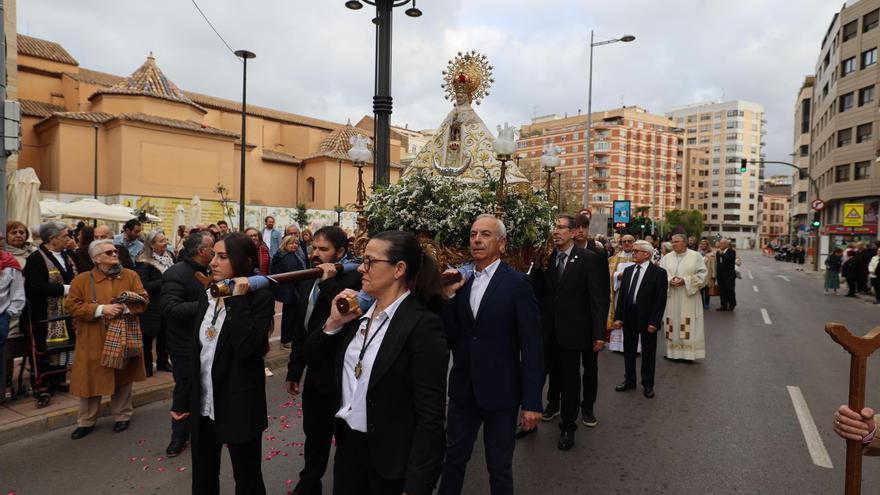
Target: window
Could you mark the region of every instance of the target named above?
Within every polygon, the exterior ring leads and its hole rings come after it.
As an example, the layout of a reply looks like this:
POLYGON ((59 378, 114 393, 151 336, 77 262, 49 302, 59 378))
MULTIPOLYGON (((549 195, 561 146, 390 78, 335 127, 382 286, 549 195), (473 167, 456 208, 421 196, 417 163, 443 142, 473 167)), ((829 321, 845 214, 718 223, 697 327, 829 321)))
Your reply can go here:
POLYGON ((850 144, 852 139, 852 128, 842 129, 837 132, 837 147, 845 146, 850 144))
POLYGON ((841 113, 847 111, 853 107, 854 96, 853 91, 840 96, 839 99, 839 110, 841 113))
POLYGON ((810 119, 811 99, 808 98, 801 101, 801 133, 803 134, 809 132, 810 123, 810 119))
POLYGON ((856 132, 856 142, 859 143, 870 141, 872 137, 872 123, 867 123, 858 126, 856 132))
POLYGON ((866 87, 859 90, 859 107, 864 105, 873 102, 874 98, 874 86, 872 85, 867 87, 866 87))
POLYGON ((876 9, 863 16, 863 32, 866 32, 876 27, 880 21, 880 9, 876 9))
MULTIPOLYGON (((851 57, 841 62, 841 72, 840 70, 841 77, 844 77, 856 70, 856 66, 855 57, 851 57)), ((823 96, 827 95, 823 93, 823 96)))
POLYGON ((850 165, 849 164, 845 165, 840 165, 835 167, 835 183, 845 182, 849 181, 850 177, 850 165))
POLYGON ((854 180, 861 180, 870 178, 870 171, 871 161, 863 161, 861 162, 856 162, 854 166, 855 169, 854 180))
POLYGON ((876 64, 877 60, 877 48, 875 48, 862 52, 861 57, 861 68, 864 69, 872 65, 876 64))
POLYGON ((306 179, 307 185, 307 196, 311 202, 315 202, 315 180, 312 176, 306 179))
POLYGON ((843 36, 842 41, 845 42, 855 37, 858 31, 858 22, 859 21, 855 20, 843 26, 843 36))
POLYGON ((799 151, 800 156, 805 157, 809 155, 809 145, 801 145, 800 148, 800 153, 799 151))

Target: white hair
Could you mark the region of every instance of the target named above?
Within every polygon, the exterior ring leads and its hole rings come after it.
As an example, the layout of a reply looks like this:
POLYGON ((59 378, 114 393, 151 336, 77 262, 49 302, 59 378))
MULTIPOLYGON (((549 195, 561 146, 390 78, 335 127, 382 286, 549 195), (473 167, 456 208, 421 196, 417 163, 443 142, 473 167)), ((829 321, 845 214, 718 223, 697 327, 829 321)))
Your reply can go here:
POLYGON ((107 244, 114 245, 114 241, 111 239, 100 239, 92 241, 89 245, 88 250, 89 257, 93 258, 100 254, 102 250, 101 246, 107 244))
POLYGON ((506 239, 506 227, 502 220, 498 218, 491 214, 479 214, 474 221, 474 223, 479 220, 487 218, 491 219, 495 221, 497 226, 497 232, 500 239, 506 239))
POLYGON ((682 241, 687 242, 687 238, 686 235, 682 234, 673 234, 671 237, 671 239, 675 239, 677 238, 682 241))
POLYGON ((639 247, 639 250, 651 253, 653 256, 654 248, 650 242, 643 240, 639 240, 634 242, 633 248, 639 247))

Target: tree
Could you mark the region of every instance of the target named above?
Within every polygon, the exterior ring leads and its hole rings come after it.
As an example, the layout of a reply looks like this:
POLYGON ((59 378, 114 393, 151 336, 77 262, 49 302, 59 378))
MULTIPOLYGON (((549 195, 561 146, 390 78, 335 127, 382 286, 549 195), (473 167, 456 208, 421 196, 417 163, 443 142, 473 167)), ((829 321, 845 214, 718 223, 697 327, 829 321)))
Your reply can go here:
POLYGON ((699 238, 704 230, 703 216, 700 211, 689 209, 687 210, 681 209, 667 211, 665 217, 665 227, 669 229, 669 234, 682 233, 690 237, 694 237, 699 238))
MULTIPOLYGON (((222 183, 218 182, 215 187, 214 192, 220 195, 224 216, 233 231, 235 231, 234 223, 232 220, 233 211, 234 211, 230 205, 229 190, 222 183)), ((244 211, 239 213, 243 215, 244 211)))
POLYGON ((302 229, 308 228, 308 214, 306 205, 303 203, 301 203, 296 206, 296 213, 294 219, 298 226, 302 229))

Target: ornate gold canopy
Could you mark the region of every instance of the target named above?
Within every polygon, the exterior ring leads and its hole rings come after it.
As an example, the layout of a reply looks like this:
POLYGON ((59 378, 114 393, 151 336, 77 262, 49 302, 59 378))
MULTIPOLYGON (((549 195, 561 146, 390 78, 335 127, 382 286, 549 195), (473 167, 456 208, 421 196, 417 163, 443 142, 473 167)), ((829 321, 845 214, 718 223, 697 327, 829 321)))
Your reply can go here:
POLYGON ((486 56, 473 51, 463 53, 458 51, 457 56, 448 63, 447 70, 443 71, 444 82, 441 86, 446 92, 445 98, 458 104, 474 102, 479 105, 484 98, 489 95, 488 89, 493 82, 492 73, 493 67, 489 65, 486 56))

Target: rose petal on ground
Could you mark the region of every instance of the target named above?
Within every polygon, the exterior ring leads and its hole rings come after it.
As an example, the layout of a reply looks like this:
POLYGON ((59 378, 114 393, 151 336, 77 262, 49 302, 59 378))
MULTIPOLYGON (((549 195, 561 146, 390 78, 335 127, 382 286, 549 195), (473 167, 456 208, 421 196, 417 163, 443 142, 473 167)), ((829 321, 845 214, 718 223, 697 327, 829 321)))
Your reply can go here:
POLYGON ((182 467, 178 467, 177 470, 179 472, 183 472, 187 470, 188 469, 184 466, 180 466, 182 467))

